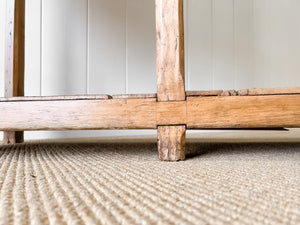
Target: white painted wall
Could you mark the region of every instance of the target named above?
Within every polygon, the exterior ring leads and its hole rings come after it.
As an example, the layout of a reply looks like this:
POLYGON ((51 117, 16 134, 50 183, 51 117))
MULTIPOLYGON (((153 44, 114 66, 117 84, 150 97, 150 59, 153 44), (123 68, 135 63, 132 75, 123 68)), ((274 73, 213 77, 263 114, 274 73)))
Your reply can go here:
MULTIPOLYGON (((155 61, 155 0, 26 0, 26 46, 25 91, 26 95, 88 94, 101 93, 111 94, 156 92, 155 61)), ((186 84, 188 90, 235 89, 259 87, 279 87, 300 86, 300 0, 185 0, 186 58, 186 84)), ((56 138, 137 134, 137 131, 77 131, 73 132, 26 132, 25 138, 29 139, 42 138, 56 138)), ((4 32, 5 0, 0 0, 0 96, 4 93, 3 81, 4 73, 4 32)), ((154 131, 143 131, 142 134, 150 134, 154 131)))

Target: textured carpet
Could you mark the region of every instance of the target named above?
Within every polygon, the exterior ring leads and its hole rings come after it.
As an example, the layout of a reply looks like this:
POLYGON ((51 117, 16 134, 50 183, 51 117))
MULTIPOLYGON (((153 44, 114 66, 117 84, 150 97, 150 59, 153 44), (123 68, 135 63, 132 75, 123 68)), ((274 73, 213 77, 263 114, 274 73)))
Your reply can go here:
POLYGON ((25 144, 13 146, 0 146, 0 224, 6 225, 15 224, 172 224, 300 224, 300 144, 188 144, 188 159, 184 162, 173 163, 159 162, 157 159, 156 144, 47 144, 43 144, 25 144))

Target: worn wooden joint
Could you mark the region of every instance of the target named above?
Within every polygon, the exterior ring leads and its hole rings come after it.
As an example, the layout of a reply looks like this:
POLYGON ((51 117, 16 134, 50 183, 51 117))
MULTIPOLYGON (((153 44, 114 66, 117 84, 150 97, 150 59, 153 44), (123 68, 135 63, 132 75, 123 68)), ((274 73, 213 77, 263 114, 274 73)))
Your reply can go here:
POLYGON ((185 158, 185 153, 186 131, 186 126, 184 125, 181 125, 177 126, 158 126, 157 132, 158 136, 158 145, 159 159, 163 161, 177 161, 184 160, 185 158))

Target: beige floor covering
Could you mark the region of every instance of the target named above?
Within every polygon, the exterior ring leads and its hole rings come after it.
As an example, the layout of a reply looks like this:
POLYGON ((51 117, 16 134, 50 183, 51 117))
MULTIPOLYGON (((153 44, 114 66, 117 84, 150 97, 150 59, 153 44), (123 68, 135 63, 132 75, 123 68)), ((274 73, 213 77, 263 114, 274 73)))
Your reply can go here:
POLYGON ((157 160, 156 145, 152 143, 146 144, 139 143, 121 144, 99 144, 95 143, 85 144, 42 143, 38 144, 26 144, 11 146, 0 146, 0 224, 6 225, 15 224, 172 224, 300 224, 300 144, 261 144, 188 144, 188 159, 184 162, 173 163, 161 162, 157 160))

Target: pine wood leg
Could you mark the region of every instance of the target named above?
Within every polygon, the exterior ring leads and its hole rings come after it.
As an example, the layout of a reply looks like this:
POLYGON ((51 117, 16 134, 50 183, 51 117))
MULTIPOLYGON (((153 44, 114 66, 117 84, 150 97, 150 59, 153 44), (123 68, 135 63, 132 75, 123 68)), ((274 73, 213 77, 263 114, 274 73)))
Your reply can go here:
POLYGON ((10 131, 6 131, 8 132, 4 132, 4 136, 3 141, 5 144, 11 144, 22 143, 24 141, 23 136, 23 132, 18 132, 10 131))
POLYGON ((186 131, 186 126, 182 125, 183 126, 158 126, 158 145, 159 159, 163 161, 175 161, 184 160, 185 158, 185 153, 186 131))

